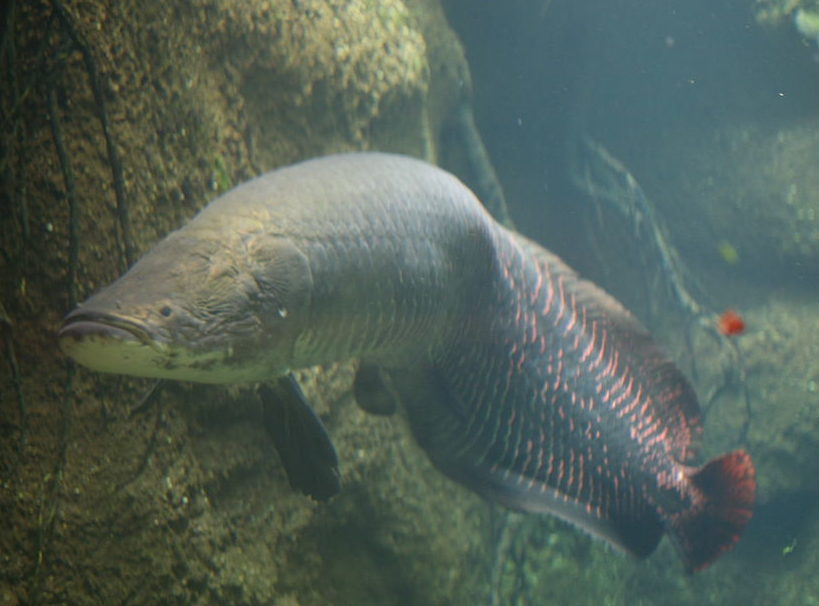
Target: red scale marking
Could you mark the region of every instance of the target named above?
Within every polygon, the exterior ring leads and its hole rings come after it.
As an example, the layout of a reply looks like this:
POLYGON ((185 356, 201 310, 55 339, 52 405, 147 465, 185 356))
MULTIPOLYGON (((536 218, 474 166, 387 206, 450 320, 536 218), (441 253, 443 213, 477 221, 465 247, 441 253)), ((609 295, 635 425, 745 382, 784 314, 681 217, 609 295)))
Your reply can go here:
MULTIPOLYGON (((601 401, 608 404, 614 391, 617 389, 613 386, 605 390, 600 396, 601 401)), ((597 384, 602 388, 604 386, 601 384, 597 384)))
POLYGON ((547 474, 546 476, 547 480, 553 476, 554 470, 554 453, 553 453, 550 448, 549 457, 547 474))
MULTIPOLYGON (((589 365, 589 370, 595 370, 601 365, 605 358, 607 349, 607 330, 601 330, 600 343, 597 356, 589 365)), ((611 376, 615 369, 612 365, 617 363, 616 362, 617 351, 615 349, 614 356, 610 360, 603 373, 606 375, 611 376)))
POLYGON ((651 423, 648 423, 641 433, 641 439, 649 443, 648 437, 649 438, 657 435, 661 426, 659 419, 651 417, 651 423))
POLYGON ((550 313, 553 302, 554 296, 554 282, 550 273, 547 266, 546 270, 547 272, 547 279, 549 292, 542 312, 545 317, 550 313))
POLYGON ((559 276, 557 281, 558 285, 559 300, 559 304, 558 315, 554 320, 555 324, 560 324, 564 315, 566 309, 566 305, 564 297, 563 284, 563 277, 559 276))
POLYGON ((640 402, 641 393, 638 391, 637 395, 633 395, 629 403, 617 412, 619 418, 623 418, 625 416, 630 414, 637 406, 640 402))
POLYGON ((579 497, 584 488, 585 478, 584 472, 585 460, 584 456, 580 454, 579 459, 577 485, 578 487, 577 494, 579 497))
POLYGON ((644 428, 641 431, 641 439, 646 442, 648 442, 649 438, 653 436, 658 433, 662 425, 659 419, 654 417, 650 417, 650 422, 646 424, 644 428))
POLYGON ((652 450, 647 442, 646 435, 645 431, 639 428, 636 430, 637 434, 637 440, 640 445, 641 449, 644 456, 651 452, 652 450))
POLYGON ((625 383, 629 377, 630 378, 628 374, 623 374, 616 380, 612 386, 611 392, 619 391, 624 388, 625 383))
MULTIPOLYGON (((566 326, 564 330, 564 335, 568 334, 569 332, 573 330, 577 323, 577 316, 574 297, 570 297, 568 304, 571 312, 570 319, 566 326)), ((578 345, 575 344, 574 348, 577 349, 578 345)))
MULTIPOLYGON (((529 466, 532 460, 533 444, 532 440, 527 440, 526 447, 527 457, 522 468, 522 473, 525 473, 529 468, 529 466)), ((531 488, 533 480, 531 480, 529 487, 531 488)))
POLYGON ((651 398, 652 397, 647 397, 644 402, 640 409, 640 415, 643 416, 647 415, 648 411, 651 406, 653 402, 651 398))
MULTIPOLYGON (((586 347, 581 354, 579 361, 584 364, 593 352, 596 345, 597 333, 597 321, 592 321, 592 331, 590 336, 589 341, 586 347)), ((584 333, 585 331, 585 308, 584 310, 584 333)), ((593 368, 593 365, 590 366, 593 368)))
POLYGON ((537 275, 536 280, 530 300, 531 304, 534 304, 539 298, 541 290, 543 283, 543 277, 541 271, 536 271, 537 275))
MULTIPOLYGON (((629 381, 628 385, 623 388, 620 395, 611 402, 611 409, 616 411, 618 407, 630 397, 633 385, 633 378, 629 377, 628 381, 629 381)), ((622 411, 617 412, 618 417, 622 417, 622 411)))
POLYGON ((635 404, 646 401, 644 399, 643 386, 639 384, 637 391, 635 395, 635 404))
MULTIPOLYGON (((619 362, 619 353, 616 349, 602 373, 606 376, 616 376, 619 362)), ((602 336, 601 353, 596 362, 592 364, 592 367, 596 367, 601 360, 603 351, 607 342, 607 332, 603 331, 602 336)))
POLYGON ((538 319, 535 313, 529 313, 527 315, 529 322, 530 333, 528 338, 527 343, 533 344, 537 342, 539 338, 538 329, 538 319))
POLYGON ((660 443, 665 443, 668 435, 668 428, 664 428, 661 432, 657 433, 653 436, 649 442, 649 445, 653 447, 654 446, 660 443))

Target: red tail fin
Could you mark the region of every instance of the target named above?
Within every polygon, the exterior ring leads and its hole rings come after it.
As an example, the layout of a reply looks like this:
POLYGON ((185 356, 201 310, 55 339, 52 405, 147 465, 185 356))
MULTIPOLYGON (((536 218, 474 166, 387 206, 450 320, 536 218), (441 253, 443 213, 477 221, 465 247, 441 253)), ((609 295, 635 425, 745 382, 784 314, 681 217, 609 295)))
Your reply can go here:
POLYGON ((713 459, 690 475, 690 480, 700 493, 700 497, 692 508, 673 518, 670 530, 682 554, 688 572, 703 570, 722 553, 731 549, 738 541, 744 528, 751 518, 756 492, 755 470, 750 456, 744 450, 738 450, 713 459))

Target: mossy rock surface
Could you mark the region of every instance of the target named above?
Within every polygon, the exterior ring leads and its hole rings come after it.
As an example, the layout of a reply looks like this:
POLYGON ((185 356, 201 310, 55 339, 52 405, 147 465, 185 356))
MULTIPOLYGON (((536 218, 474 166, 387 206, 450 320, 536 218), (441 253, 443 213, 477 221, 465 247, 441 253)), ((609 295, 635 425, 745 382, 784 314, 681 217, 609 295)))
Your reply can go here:
POLYGON ((261 172, 306 158, 345 150, 382 149, 433 159, 439 154, 440 129, 463 94, 441 74, 468 74, 463 54, 436 1, 352 0, 143 2, 94 0, 63 3, 17 2, 5 43, 0 101, 3 112, 2 183, 4 217, 0 225, 0 300, 4 307, 3 334, 13 342, 18 373, 9 372, 4 351, 0 385, 0 602, 11 604, 66 602, 76 604, 275 604, 280 605, 477 603, 485 593, 484 568, 487 506, 437 473, 412 439, 402 416, 384 420, 365 416, 350 399, 352 365, 303 371, 300 381, 334 436, 341 460, 344 491, 329 504, 317 504, 290 489, 271 442, 260 428, 260 411, 250 389, 169 384, 154 404, 132 414, 152 383, 72 369, 57 350, 55 332, 72 299, 81 300, 122 273, 127 266, 126 241, 135 259, 221 192, 261 172), (75 183, 76 217, 72 216, 49 108, 49 95, 75 183), (70 286, 72 229, 79 239, 76 278, 70 286), (103 132, 103 112, 119 165, 113 167, 103 132), (122 196, 115 195, 115 167, 122 176, 122 196), (127 234, 117 206, 128 211, 127 234), (95 98, 90 73, 98 79, 100 95, 95 98))

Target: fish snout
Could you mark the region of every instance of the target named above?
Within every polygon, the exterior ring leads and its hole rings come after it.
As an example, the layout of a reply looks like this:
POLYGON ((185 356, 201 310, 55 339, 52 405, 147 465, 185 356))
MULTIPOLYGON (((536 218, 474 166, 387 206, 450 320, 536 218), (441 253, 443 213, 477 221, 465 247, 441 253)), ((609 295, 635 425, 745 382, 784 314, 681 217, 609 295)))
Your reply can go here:
POLYGON ((153 356, 162 350, 162 346, 149 332, 146 328, 135 322, 111 314, 78 308, 67 315, 57 335, 59 346, 62 352, 79 363, 92 369, 105 372, 117 372, 127 374, 134 374, 134 365, 139 366, 139 361, 153 356))

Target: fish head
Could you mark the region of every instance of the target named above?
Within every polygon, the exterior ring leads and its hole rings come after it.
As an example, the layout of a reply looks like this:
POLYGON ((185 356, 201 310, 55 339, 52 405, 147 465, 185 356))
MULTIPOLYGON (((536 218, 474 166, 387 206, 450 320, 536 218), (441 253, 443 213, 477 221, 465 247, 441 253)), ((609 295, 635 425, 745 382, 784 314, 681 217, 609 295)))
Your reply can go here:
POLYGON ((66 316, 58 335, 61 351, 79 363, 94 370, 136 376, 173 379, 207 383, 232 383, 263 380, 286 373, 293 346, 309 305, 311 277, 306 257, 286 238, 259 234, 225 238, 216 233, 197 233, 183 228, 167 237, 120 278, 90 298, 66 316))

